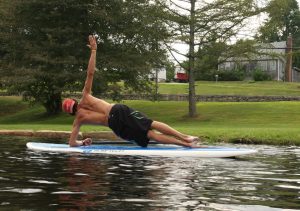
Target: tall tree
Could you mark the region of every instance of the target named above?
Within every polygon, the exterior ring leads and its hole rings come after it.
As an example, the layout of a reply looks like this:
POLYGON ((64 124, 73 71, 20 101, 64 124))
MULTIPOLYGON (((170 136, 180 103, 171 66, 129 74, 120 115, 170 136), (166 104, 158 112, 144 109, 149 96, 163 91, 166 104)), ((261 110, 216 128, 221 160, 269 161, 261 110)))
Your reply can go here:
MULTIPOLYGON (((137 1, 131 0, 126 1, 118 0, 89 0, 85 1, 75 0, 54 0, 50 1, 34 0, 11 0, 14 2, 9 9, 14 12, 10 14, 10 30, 0 33, 0 40, 5 37, 10 39, 3 39, 7 47, 0 63, 0 71, 6 83, 10 82, 10 87, 22 93, 28 100, 42 103, 50 114, 59 112, 61 108, 61 94, 65 91, 75 91, 80 90, 86 74, 85 70, 87 62, 88 50, 86 46, 88 35, 92 33, 100 36, 97 64, 98 72, 95 77, 94 91, 101 93, 107 89, 109 83, 113 83, 121 79, 125 81, 126 86, 134 87, 136 89, 143 89, 147 88, 146 78, 151 68, 164 58, 164 51, 158 43, 167 35, 165 28, 156 17, 156 13, 160 12, 158 7, 149 0, 141 0, 137 1)), ((9 0, 2 0, 8 5, 9 0)), ((3 21, 2 26, 9 23, 3 21)), ((2 14, 8 10, 3 9, 2 14)))
POLYGON ((195 71, 195 59, 196 55, 195 51, 200 47, 208 43, 212 43, 218 41, 218 40, 224 42, 235 36, 244 25, 247 18, 257 15, 260 11, 254 0, 216 0, 212 1, 188 0, 179 0, 175 1, 171 0, 167 1, 162 1, 156 0, 159 4, 164 6, 166 12, 170 16, 166 17, 167 23, 173 36, 169 43, 165 43, 172 55, 174 51, 184 56, 188 59, 188 64, 186 69, 189 75, 189 116, 194 117, 197 115, 195 93, 195 77, 194 79, 195 71), (174 42, 181 42, 186 44, 190 47, 188 53, 180 52, 177 51, 168 44, 174 42))
POLYGON ((258 35, 257 35, 260 40, 270 42, 281 41, 285 41, 290 34, 298 36, 300 32, 300 14, 298 4, 296 0, 273 0, 269 2, 266 8, 266 11, 268 15, 268 18, 263 26, 259 30, 258 35))
MULTIPOLYGON (((300 47, 300 14, 298 2, 295 0, 271 0, 267 6, 267 10, 266 11, 268 15, 268 19, 266 20, 265 24, 260 27, 257 37, 260 41, 264 42, 268 42, 287 41, 287 37, 292 34, 293 40, 293 46, 300 47)), ((300 54, 298 49, 293 55, 293 65, 300 68, 300 54)))

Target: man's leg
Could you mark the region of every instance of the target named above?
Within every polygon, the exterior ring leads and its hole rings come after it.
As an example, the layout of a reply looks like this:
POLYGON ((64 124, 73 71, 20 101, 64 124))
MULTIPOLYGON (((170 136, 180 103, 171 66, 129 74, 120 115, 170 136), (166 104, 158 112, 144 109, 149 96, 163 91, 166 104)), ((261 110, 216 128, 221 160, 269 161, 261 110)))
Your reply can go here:
POLYGON ((174 144, 187 147, 193 147, 193 144, 188 142, 177 139, 174 137, 162 134, 155 133, 154 131, 150 130, 149 130, 147 134, 148 138, 156 141, 163 144, 174 144))
POLYGON ((181 133, 178 131, 174 129, 168 125, 164 123, 156 121, 153 121, 151 125, 151 129, 154 129, 166 135, 173 136, 183 141, 191 143, 191 142, 195 141, 199 141, 200 139, 197 137, 188 135, 181 133))

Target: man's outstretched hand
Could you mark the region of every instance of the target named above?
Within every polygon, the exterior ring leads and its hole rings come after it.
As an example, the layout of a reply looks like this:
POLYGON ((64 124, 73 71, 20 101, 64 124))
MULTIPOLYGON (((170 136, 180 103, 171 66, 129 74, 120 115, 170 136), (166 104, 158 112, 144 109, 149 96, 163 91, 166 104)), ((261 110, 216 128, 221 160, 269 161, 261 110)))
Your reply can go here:
POLYGON ((92 50, 97 50, 97 41, 95 36, 93 35, 89 35, 89 44, 87 46, 92 50))

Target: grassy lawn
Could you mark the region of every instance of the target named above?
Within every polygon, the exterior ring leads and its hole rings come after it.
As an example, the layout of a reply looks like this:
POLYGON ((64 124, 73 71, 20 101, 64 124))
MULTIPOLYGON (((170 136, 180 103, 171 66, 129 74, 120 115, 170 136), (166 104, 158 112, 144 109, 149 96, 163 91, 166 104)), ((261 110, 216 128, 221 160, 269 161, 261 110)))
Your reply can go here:
MULTIPOLYGON (((226 82, 220 82, 196 81, 196 94, 201 95, 238 95, 255 96, 253 95, 262 96, 266 95, 285 96, 300 96, 300 83, 286 83, 273 81, 255 82, 251 81, 247 82, 248 81, 226 82)), ((159 94, 188 94, 188 83, 159 83, 159 94)))
MULTIPOLYGON (((131 101, 124 101, 124 103, 146 114, 153 119, 164 122, 183 132, 199 136, 208 141, 238 142, 276 144, 293 144, 300 145, 300 102, 258 102, 244 103, 240 102, 234 103, 206 102, 197 104, 199 117, 191 119, 186 117, 188 106, 187 102, 167 102, 131 101)), ((60 130, 70 130, 72 125, 73 117, 66 114, 60 114, 56 116, 50 116, 45 115, 43 107, 39 106, 30 107, 25 103, 21 102, 20 98, 12 97, 0 97, 0 108, 2 112, 0 118, 0 129, 60 130)), ((109 131, 109 128, 97 126, 84 126, 81 131, 109 131)))

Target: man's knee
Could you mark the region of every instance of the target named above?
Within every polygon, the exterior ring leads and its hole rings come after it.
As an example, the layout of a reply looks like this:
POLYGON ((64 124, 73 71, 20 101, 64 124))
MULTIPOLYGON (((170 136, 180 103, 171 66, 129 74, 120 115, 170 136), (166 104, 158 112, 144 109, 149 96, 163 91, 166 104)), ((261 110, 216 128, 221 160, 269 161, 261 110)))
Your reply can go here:
POLYGON ((154 131, 150 130, 149 130, 147 134, 147 137, 150 139, 154 139, 155 140, 156 139, 156 135, 157 135, 154 131))
POLYGON ((159 128, 162 124, 162 122, 157 121, 153 121, 151 125, 151 129, 155 129, 159 128))

